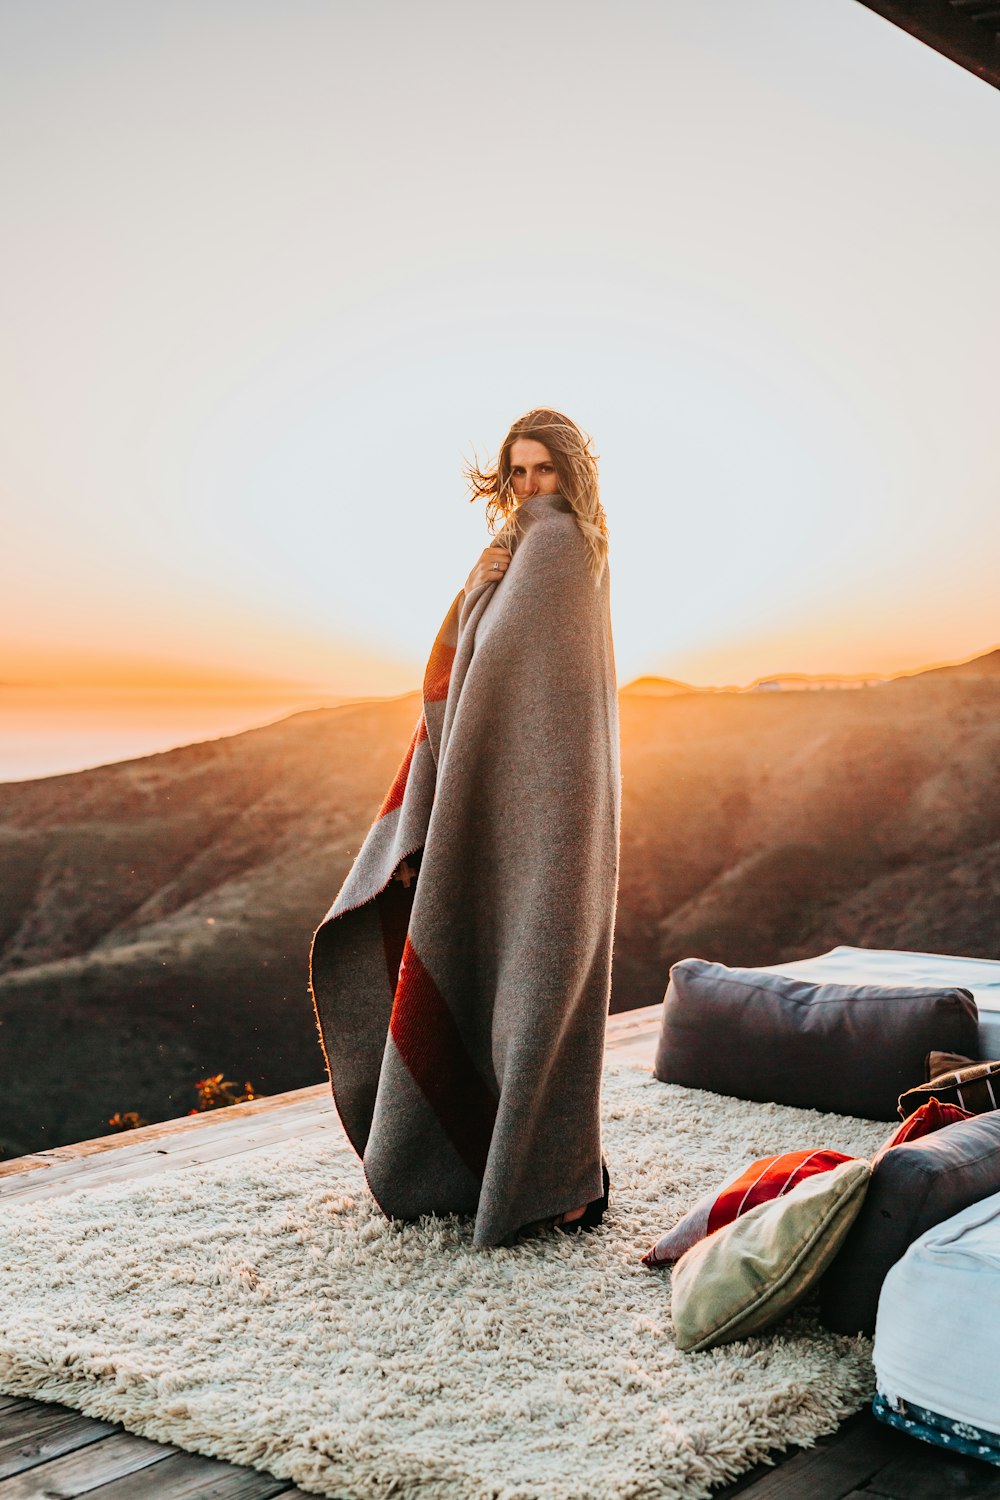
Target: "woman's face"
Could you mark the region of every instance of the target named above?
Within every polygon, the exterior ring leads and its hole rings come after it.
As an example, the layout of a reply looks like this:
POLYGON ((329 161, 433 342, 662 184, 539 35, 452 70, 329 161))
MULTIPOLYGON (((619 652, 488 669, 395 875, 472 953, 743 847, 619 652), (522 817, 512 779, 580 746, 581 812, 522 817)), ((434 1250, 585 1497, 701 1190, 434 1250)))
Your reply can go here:
POLYGON ((535 495, 556 493, 559 489, 559 481, 555 464, 547 447, 537 440, 521 438, 514 441, 510 448, 511 485, 518 501, 522 501, 535 495))

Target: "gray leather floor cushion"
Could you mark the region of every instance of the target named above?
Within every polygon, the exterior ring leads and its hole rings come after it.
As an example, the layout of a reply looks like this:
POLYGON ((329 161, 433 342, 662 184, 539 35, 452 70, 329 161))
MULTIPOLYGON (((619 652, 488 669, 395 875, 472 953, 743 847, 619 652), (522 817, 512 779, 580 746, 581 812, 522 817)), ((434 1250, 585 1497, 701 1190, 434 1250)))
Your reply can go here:
POLYGON ((739 969, 690 957, 671 966, 653 1075, 660 1080, 757 1101, 774 1102, 877 1119, 896 1120, 899 1094, 923 1080, 925 1059, 930 1050, 977 1053, 979 1015, 970 991, 957 987, 822 984, 752 969, 739 969))
POLYGON ((821 1318, 834 1332, 874 1334, 880 1292, 887 1273, 921 1234, 969 1206, 1000 1191, 1000 1111, 951 1124, 920 1139, 891 1148, 876 1164, 864 1202, 842 1246, 819 1284, 821 1318))

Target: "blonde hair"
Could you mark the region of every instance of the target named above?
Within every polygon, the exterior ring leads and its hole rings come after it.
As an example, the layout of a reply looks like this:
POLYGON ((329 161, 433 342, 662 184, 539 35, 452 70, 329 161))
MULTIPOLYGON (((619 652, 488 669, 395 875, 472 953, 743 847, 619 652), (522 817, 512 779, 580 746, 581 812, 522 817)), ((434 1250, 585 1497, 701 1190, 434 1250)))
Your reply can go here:
POLYGON ((496 461, 482 469, 477 459, 464 465, 466 478, 472 491, 470 503, 485 498, 487 523, 492 527, 499 521, 491 545, 510 546, 520 533, 523 522, 517 512, 519 502, 512 489, 510 451, 517 439, 533 439, 543 444, 550 452, 559 483, 559 491, 570 503, 590 552, 589 565, 595 584, 600 580, 607 561, 609 537, 605 512, 599 497, 598 472, 599 455, 591 451, 591 436, 583 432, 566 416, 552 409, 536 408, 519 417, 512 425, 503 441, 496 461))

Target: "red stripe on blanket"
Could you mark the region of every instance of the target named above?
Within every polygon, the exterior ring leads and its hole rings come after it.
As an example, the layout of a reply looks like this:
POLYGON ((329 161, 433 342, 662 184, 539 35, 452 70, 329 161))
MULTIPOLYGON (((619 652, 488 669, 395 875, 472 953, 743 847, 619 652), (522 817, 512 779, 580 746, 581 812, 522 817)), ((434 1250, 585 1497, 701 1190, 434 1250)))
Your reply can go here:
POLYGON ((394 996, 398 983, 399 975, 416 887, 416 883, 412 881, 407 888, 402 881, 392 878, 382 892, 377 895, 375 903, 381 925, 388 980, 388 994, 394 996))
POLYGON ((482 1180, 492 1139, 498 1100, 478 1073, 466 1049, 457 1026, 441 994, 407 937, 389 1028, 396 1047, 462 1160, 482 1180))
POLYGON ((447 698, 449 683, 456 653, 456 648, 437 639, 432 649, 425 672, 423 687, 423 694, 426 701, 441 701, 447 698))
POLYGON ((402 803, 412 761, 417 746, 421 740, 427 738, 427 727, 422 712, 417 725, 414 730, 408 747, 392 785, 384 798, 376 816, 376 821, 380 818, 399 807, 402 803))
POLYGON ((783 1195, 799 1182, 814 1174, 831 1170, 851 1157, 832 1150, 806 1150, 758 1160, 751 1164, 742 1175, 723 1190, 710 1208, 707 1230, 709 1235, 759 1204, 783 1195))

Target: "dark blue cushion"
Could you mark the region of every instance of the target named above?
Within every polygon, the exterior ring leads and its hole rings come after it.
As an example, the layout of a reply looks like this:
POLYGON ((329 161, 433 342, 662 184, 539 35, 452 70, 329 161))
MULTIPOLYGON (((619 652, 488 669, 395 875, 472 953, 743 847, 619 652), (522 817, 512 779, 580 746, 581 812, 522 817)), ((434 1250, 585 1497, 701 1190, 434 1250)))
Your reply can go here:
POLYGON ((878 1301, 885 1275, 918 1236, 972 1204, 1000 1190, 1000 1114, 999 1110, 949 1125, 931 1134, 888 1150, 875 1167, 862 1208, 843 1244, 820 1283, 820 1316, 827 1326, 840 1333, 874 1333, 878 1301))
POLYGON ((664 1001, 654 1076, 662 1081, 765 1102, 774 1102, 877 1119, 896 1120, 899 1095, 923 1079, 926 1056, 932 1049, 978 1055, 978 1011, 970 990, 958 987, 821 984, 783 975, 689 958, 673 964, 664 1001))

